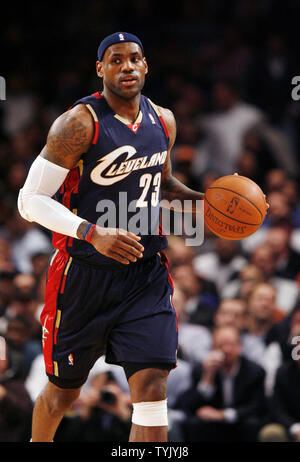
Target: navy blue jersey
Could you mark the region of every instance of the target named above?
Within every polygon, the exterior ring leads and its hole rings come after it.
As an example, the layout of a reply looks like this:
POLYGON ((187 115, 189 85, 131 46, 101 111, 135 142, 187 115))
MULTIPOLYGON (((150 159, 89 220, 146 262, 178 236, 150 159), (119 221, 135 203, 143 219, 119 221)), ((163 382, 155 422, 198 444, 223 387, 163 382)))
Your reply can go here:
MULTIPOLYGON (((142 95, 140 102, 140 111, 134 124, 129 124, 112 110, 101 93, 98 92, 74 102, 73 107, 78 104, 85 104, 92 114, 95 125, 94 139, 89 149, 82 157, 76 168, 70 171, 64 183, 54 198, 82 218, 105 227, 124 228, 142 237, 140 243, 145 247, 144 258, 150 257, 167 246, 167 238, 161 233, 160 221, 161 179, 163 166, 166 160, 169 141, 167 129, 157 107, 149 99, 142 95)), ((120 266, 120 263, 97 252, 92 245, 84 241, 53 233, 53 243, 54 247, 68 252, 72 257, 81 259, 94 264, 120 266)))

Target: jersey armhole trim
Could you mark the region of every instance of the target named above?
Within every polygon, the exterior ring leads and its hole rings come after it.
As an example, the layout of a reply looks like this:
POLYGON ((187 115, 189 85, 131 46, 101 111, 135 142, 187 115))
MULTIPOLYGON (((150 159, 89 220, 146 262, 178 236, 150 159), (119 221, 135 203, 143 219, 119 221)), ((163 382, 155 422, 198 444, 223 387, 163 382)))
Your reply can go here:
POLYGON ((169 139, 169 135, 167 127, 158 107, 148 98, 149 103, 150 103, 157 115, 161 123, 164 130, 165 134, 167 138, 168 139, 169 139))
POLYGON ((103 98, 102 93, 101 91, 96 91, 98 92, 93 93, 93 95, 96 99, 100 99, 103 98))
POLYGON ((92 141, 92 145, 93 143, 95 145, 97 142, 99 134, 99 123, 97 115, 94 110, 90 104, 86 104, 86 106, 89 110, 91 113, 94 120, 94 128, 95 126, 94 136, 92 141))

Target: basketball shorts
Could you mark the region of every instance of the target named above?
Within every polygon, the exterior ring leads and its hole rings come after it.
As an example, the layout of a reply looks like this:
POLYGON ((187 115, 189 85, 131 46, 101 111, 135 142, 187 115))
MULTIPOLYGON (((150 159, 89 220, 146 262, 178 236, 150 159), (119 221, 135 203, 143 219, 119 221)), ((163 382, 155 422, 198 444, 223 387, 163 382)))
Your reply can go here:
POLYGON ((166 363, 176 368, 176 356, 178 340, 176 311, 172 303, 173 285, 168 269, 168 261, 163 251, 148 259, 144 259, 125 267, 107 267, 93 266, 83 261, 70 257, 66 252, 56 250, 49 263, 45 296, 45 305, 41 315, 43 352, 46 371, 50 381, 63 388, 79 388, 86 380, 90 370, 98 358, 104 354, 106 362, 111 364, 134 363, 156 363, 166 363))

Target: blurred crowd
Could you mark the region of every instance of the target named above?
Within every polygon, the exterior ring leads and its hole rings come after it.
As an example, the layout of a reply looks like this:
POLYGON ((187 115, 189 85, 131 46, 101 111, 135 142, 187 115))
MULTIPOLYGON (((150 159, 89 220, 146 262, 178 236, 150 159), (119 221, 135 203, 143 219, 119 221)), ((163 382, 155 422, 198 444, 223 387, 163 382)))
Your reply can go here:
MULTIPOLYGON (((26 5, 19 5, 17 14, 13 5, 7 5, 6 22, 1 29, 0 36, 6 50, 4 75, 7 85, 7 100, 0 102, 0 415, 0 441, 29 441, 33 402, 47 381, 42 357, 40 315, 42 309, 48 260, 52 250, 50 231, 21 219, 16 208, 17 196, 33 160, 43 147, 51 123, 77 99, 102 88, 94 70, 97 45, 104 36, 117 30, 127 30, 140 36, 144 44, 150 70, 144 93, 156 103, 172 109, 177 121, 178 134, 172 157, 174 175, 193 189, 204 191, 218 177, 236 172, 255 180, 266 193, 270 209, 262 227, 252 236, 240 241, 229 241, 217 238, 206 228, 203 246, 188 247, 183 237, 170 236, 167 252, 175 288, 173 301, 178 314, 179 336, 178 366, 168 378, 169 441, 300 441, 300 407, 299 403, 300 375, 300 200, 299 196, 300 102, 291 100, 292 77, 297 74, 299 1, 255 0, 205 1, 187 0, 166 11, 161 9, 157 1, 143 0, 126 2, 93 0, 86 4, 62 2, 55 11, 45 2, 36 3, 28 13, 26 5)), ((130 429, 131 403, 125 375, 120 367, 106 364, 102 357, 95 365, 87 382, 69 414, 64 417, 56 436, 56 441, 127 441, 130 429)))

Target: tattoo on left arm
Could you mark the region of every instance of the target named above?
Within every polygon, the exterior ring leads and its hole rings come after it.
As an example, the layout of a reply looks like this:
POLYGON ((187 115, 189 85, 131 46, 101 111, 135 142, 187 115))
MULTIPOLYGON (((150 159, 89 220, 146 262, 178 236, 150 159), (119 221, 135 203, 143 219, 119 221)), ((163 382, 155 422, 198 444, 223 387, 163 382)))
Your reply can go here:
POLYGON ((204 193, 198 192, 191 189, 186 186, 173 176, 172 175, 162 184, 162 198, 170 202, 176 199, 180 200, 182 202, 186 200, 192 200, 192 211, 196 211, 196 200, 203 200, 204 193))
POLYGON ((196 200, 203 200, 204 194, 200 192, 195 191, 189 188, 172 175, 172 169, 170 157, 170 150, 163 169, 162 176, 162 199, 166 200, 170 202, 177 199, 182 202, 186 200, 192 200, 192 211, 196 211, 196 200))

